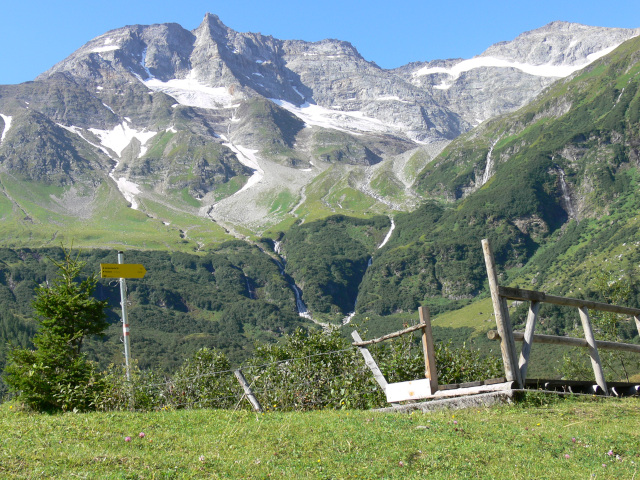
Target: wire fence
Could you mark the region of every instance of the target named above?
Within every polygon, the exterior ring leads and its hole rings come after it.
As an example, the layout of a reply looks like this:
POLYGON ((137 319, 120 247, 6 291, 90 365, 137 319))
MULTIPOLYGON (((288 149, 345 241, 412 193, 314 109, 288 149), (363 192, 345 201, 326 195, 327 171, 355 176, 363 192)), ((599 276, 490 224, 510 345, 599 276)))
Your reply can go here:
MULTIPOLYGON (((253 393, 266 411, 308 410, 322 408, 369 408, 385 405, 385 398, 360 356, 354 348, 349 348, 245 365, 240 368, 253 393)), ((150 373, 136 371, 128 383, 118 370, 107 378, 108 391, 94 402, 97 409, 104 410, 135 410, 140 411, 209 408, 236 409, 250 409, 251 405, 245 398, 245 391, 234 375, 235 369, 216 369, 216 362, 196 365, 196 373, 180 372, 169 378, 159 378, 150 373)))

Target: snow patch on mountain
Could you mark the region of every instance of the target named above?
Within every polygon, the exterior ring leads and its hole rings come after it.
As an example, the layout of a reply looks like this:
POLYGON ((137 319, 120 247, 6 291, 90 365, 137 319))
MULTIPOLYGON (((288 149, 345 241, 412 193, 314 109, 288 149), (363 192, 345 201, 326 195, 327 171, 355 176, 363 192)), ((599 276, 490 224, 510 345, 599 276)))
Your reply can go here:
POLYGON ((226 87, 210 87, 196 80, 192 71, 188 78, 180 79, 174 79, 164 82, 152 76, 146 80, 141 80, 150 90, 162 92, 172 97, 182 105, 207 109, 224 108, 234 107, 234 97, 229 92, 226 87))
POLYGON ((127 121, 115 126, 112 130, 102 130, 94 128, 88 129, 99 138, 103 146, 108 148, 115 152, 120 157, 123 151, 131 142, 136 137, 141 143, 141 150, 139 156, 143 156, 146 152, 145 143, 158 133, 144 129, 142 130, 136 130, 130 127, 127 123, 127 121))
POLYGON ((90 141, 83 134, 83 129, 79 127, 75 126, 66 126, 58 123, 57 125, 62 128, 78 136, 87 143, 93 147, 101 151, 106 154, 109 158, 113 158, 110 152, 103 146, 90 141))
POLYGON ((90 50, 89 53, 102 53, 119 50, 121 46, 115 45, 107 45, 100 47, 96 47, 90 50))
POLYGON ((462 73, 475 69, 484 67, 505 68, 513 68, 534 76, 564 78, 585 67, 594 61, 604 56, 612 51, 619 46, 619 43, 588 55, 585 62, 574 65, 566 65, 544 64, 536 65, 518 62, 510 60, 488 56, 484 57, 475 57, 471 59, 461 61, 450 68, 426 66, 417 70, 412 73, 412 77, 437 74, 446 74, 452 78, 433 88, 439 89, 448 89, 453 81, 459 78, 462 73))
POLYGON ((388 124, 378 119, 367 117, 362 111, 345 111, 335 110, 317 105, 305 103, 299 107, 286 101, 272 98, 271 101, 292 113, 305 122, 306 126, 317 126, 351 133, 366 132, 381 132, 390 133, 401 129, 399 126, 388 124))
POLYGON ((5 124, 4 128, 2 132, 2 136, 0 138, 0 145, 3 143, 10 128, 11 127, 12 117, 7 115, 1 114, 0 113, 0 118, 2 118, 5 124))
MULTIPOLYGON (((130 139, 120 150, 116 150, 119 145, 115 148, 109 144, 98 145, 88 140, 83 134, 83 129, 76 126, 65 126, 61 124, 56 124, 66 130, 77 135, 83 140, 95 148, 100 150, 112 159, 116 161, 115 165, 109 173, 109 177, 113 179, 116 184, 118 189, 127 201, 131 203, 131 208, 136 210, 140 207, 135 197, 140 193, 139 185, 126 179, 125 177, 115 178, 115 172, 120 162, 116 157, 115 160, 107 148, 117 152, 119 156, 122 150, 130 143, 130 139)), ((88 129, 100 138, 100 136, 94 131, 98 129, 88 129)))
POLYGON ((264 176, 264 171, 260 166, 256 154, 259 151, 233 144, 223 135, 219 136, 225 141, 224 145, 234 152, 239 162, 255 171, 244 186, 233 195, 236 195, 247 190, 259 183, 264 176))
POLYGON ((127 201, 131 203, 131 208, 135 210, 139 210, 139 205, 136 199, 136 195, 140 194, 141 192, 138 184, 130 181, 123 177, 116 178, 112 171, 109 175, 116 183, 119 190, 127 201))

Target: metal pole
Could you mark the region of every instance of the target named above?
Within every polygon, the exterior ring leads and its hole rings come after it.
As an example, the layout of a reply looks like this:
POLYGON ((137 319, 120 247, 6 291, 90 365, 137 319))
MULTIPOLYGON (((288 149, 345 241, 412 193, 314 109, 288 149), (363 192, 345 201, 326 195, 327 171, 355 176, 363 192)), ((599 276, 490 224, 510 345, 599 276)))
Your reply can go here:
MULTIPOLYGON (((123 331, 123 339, 125 351, 126 378, 129 383, 130 381, 130 364, 129 341, 129 327, 126 306, 126 281, 124 278, 120 278, 121 307, 122 311, 123 331)), ((118 254, 118 264, 124 264, 123 253, 121 250, 118 254)))

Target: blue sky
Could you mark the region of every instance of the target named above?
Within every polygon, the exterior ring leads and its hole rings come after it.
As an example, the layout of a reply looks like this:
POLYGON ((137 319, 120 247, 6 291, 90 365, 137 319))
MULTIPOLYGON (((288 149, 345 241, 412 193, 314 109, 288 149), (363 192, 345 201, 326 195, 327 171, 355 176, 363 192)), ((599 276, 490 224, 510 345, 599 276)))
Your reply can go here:
POLYGON ((454 2, 423 0, 324 0, 320 2, 256 0, 199 1, 189 0, 161 2, 113 0, 102 2, 72 0, 56 1, 5 0, 0 16, 0 84, 18 83, 32 79, 66 57, 89 40, 109 30, 127 25, 175 22, 190 30, 198 26, 206 12, 216 13, 229 28, 243 32, 259 32, 281 39, 299 39, 309 41, 334 38, 351 42, 365 58, 385 68, 394 68, 410 62, 462 57, 469 58, 480 53, 494 43, 515 38, 520 33, 540 27, 554 20, 561 20, 599 26, 633 28, 640 27, 640 9, 636 0, 608 2, 590 0, 572 1, 555 0, 519 1, 475 1, 459 0, 454 2))

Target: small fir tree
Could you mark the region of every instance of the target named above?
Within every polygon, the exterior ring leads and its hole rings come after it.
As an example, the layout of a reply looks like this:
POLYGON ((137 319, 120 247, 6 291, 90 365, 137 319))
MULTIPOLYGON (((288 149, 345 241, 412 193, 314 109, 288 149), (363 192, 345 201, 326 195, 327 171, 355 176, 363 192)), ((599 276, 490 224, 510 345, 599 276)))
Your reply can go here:
POLYGON ((5 381, 10 390, 18 394, 18 399, 36 411, 75 410, 91 410, 93 400, 100 390, 100 381, 93 363, 87 360, 81 349, 84 338, 90 335, 102 335, 108 325, 105 312, 107 301, 99 301, 92 296, 98 278, 93 274, 81 281, 75 281, 85 264, 72 256, 69 250, 60 263, 52 260, 59 270, 59 276, 49 285, 40 285, 36 290, 36 298, 33 305, 40 328, 33 341, 36 350, 16 349, 9 352, 7 366, 5 370, 5 381))

